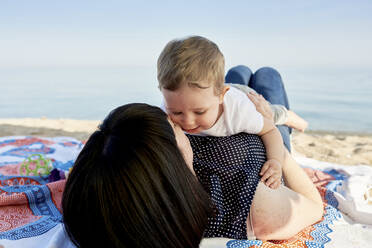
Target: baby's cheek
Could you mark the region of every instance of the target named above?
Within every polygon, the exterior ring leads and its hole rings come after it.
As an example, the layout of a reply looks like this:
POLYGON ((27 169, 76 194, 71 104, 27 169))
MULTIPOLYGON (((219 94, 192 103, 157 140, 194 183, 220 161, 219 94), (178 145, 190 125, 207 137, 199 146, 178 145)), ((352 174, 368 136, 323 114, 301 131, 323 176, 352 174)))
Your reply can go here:
POLYGON ((168 114, 168 115, 175 124, 180 125, 180 117, 170 114, 168 114))

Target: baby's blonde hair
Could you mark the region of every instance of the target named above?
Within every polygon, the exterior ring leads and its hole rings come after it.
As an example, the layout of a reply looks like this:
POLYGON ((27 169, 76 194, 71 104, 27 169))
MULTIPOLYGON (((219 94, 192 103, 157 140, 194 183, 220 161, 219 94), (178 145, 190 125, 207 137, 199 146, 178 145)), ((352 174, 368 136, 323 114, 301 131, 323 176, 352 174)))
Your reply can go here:
POLYGON ((224 84, 224 58, 217 45, 213 42, 201 36, 191 36, 183 39, 176 39, 169 42, 165 47, 158 58, 157 67, 157 76, 159 83, 159 88, 173 91, 178 89, 181 85, 186 83, 190 86, 195 86, 201 88, 207 88, 213 85, 215 90, 216 96, 222 92, 224 84))

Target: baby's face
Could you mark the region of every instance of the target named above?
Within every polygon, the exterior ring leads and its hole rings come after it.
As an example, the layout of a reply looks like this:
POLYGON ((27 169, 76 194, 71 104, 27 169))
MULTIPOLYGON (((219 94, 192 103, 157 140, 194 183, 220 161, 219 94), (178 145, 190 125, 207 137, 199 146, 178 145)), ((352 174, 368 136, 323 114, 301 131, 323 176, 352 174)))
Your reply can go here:
POLYGON ((219 96, 215 95, 213 86, 203 89, 196 87, 192 87, 185 85, 175 91, 171 91, 166 89, 161 89, 165 100, 166 111, 173 122, 177 124, 186 132, 192 134, 197 134, 212 127, 218 119, 223 111, 222 103, 223 101, 223 95, 219 96))

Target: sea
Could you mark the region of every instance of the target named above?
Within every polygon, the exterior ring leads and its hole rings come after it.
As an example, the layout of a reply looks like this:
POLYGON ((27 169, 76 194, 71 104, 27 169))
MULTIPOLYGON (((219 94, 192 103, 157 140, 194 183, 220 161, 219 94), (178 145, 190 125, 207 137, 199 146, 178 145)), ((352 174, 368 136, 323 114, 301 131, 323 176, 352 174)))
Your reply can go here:
MULTIPOLYGON (((55 119, 62 118, 92 120, 102 120, 113 108, 127 103, 140 102, 156 105, 161 104, 161 93, 157 87, 156 68, 148 66, 90 66, 60 67, 18 67, 0 68, 0 118, 38 118, 43 117, 55 119)), ((290 108, 309 122, 309 130, 316 131, 363 133, 372 134, 372 68, 359 68, 355 69, 322 67, 324 68, 287 68, 280 71, 285 85, 290 103, 290 108)))

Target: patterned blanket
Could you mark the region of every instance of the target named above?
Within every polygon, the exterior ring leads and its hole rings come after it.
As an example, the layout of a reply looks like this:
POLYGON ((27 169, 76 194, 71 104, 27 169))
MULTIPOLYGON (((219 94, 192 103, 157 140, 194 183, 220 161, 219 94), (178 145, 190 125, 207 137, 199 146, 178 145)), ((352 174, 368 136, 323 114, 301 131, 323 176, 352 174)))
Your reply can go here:
MULTIPOLYGON (((68 137, 46 138, 16 136, 0 138, 0 245, 7 248, 18 247, 30 248, 35 247, 74 247, 67 238, 63 230, 60 204, 65 182, 64 175, 71 167, 83 145, 80 141, 68 137)), ((305 229, 289 240, 272 242, 268 241, 254 240, 204 239, 200 247, 284 247, 372 247, 372 167, 359 165, 355 166, 345 166, 321 162, 304 158, 296 158, 310 176, 319 189, 324 201, 324 216, 321 221, 305 229)))

